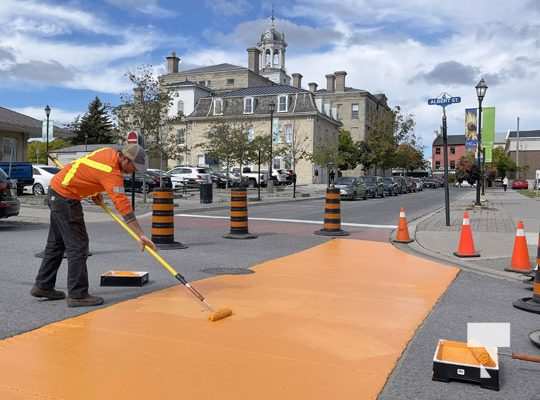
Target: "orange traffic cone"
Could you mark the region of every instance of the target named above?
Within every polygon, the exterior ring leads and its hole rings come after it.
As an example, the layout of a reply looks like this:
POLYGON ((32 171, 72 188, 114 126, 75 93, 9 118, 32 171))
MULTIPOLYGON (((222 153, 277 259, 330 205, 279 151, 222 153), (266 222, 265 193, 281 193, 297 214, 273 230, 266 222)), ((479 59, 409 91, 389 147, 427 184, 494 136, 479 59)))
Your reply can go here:
POLYGON ((476 252, 474 245, 471 226, 470 225, 469 213, 465 210, 464 214, 458 249, 454 254, 455 256, 464 258, 467 257, 478 257, 481 255, 476 252))
POLYGON ((409 235, 408 225, 404 208, 400 208, 399 222, 397 231, 395 239, 393 241, 397 243, 408 243, 413 242, 409 235))
POLYGON ((525 234, 523 221, 518 221, 511 262, 511 266, 504 270, 514 272, 528 274, 531 272, 531 266, 525 234))

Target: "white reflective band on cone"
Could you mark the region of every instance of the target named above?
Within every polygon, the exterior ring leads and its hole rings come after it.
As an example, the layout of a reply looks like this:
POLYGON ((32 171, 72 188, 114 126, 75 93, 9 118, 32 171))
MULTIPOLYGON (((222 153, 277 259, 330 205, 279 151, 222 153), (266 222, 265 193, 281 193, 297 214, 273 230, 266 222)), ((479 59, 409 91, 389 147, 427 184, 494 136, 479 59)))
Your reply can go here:
POLYGON ((522 237, 526 235, 525 234, 524 229, 517 229, 516 234, 516 236, 522 237))
POLYGON ((469 218, 464 218, 463 221, 463 225, 470 225, 470 221, 469 218))
POLYGON ((406 217, 405 212, 400 212, 400 218, 405 218, 406 217))

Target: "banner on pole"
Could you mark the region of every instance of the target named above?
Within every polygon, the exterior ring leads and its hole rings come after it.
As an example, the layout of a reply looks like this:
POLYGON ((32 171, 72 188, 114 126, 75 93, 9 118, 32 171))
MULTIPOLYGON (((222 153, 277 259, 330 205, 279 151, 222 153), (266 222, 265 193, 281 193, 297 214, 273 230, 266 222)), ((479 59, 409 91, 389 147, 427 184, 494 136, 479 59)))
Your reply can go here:
POLYGON ((470 108, 465 110, 465 142, 466 150, 469 151, 475 152, 478 144, 477 129, 477 108, 470 108))
POLYGON ((485 148, 485 162, 490 163, 492 162, 492 153, 495 137, 495 107, 487 107, 482 109, 482 147, 485 148))
MULTIPOLYGON (((51 119, 49 119, 49 130, 48 141, 50 142, 54 140, 53 133, 54 135, 54 121, 51 119)), ((47 139, 47 120, 45 119, 43 120, 42 121, 42 139, 44 143, 47 139)))

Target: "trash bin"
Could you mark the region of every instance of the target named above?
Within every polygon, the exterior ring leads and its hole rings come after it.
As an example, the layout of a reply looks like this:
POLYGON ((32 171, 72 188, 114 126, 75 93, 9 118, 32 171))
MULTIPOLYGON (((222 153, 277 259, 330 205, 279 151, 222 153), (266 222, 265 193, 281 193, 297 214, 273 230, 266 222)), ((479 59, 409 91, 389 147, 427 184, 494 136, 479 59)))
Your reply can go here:
POLYGON ((201 183, 200 186, 200 203, 203 204, 207 204, 212 203, 213 199, 213 184, 211 183, 201 183))

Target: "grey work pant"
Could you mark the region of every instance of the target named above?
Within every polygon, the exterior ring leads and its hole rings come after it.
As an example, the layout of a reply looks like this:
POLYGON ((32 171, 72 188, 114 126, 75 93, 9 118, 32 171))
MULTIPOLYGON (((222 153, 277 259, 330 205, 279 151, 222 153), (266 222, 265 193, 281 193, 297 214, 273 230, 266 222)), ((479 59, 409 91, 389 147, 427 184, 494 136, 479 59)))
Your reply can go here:
POLYGON ((82 207, 80 201, 63 198, 51 189, 49 189, 48 202, 50 210, 50 226, 44 256, 35 283, 40 289, 51 289, 55 287, 57 272, 62 262, 64 250, 67 254, 68 266, 68 277, 67 281, 68 291, 68 296, 74 298, 82 298, 88 295, 88 285, 87 260, 89 240, 85 225, 82 207))

